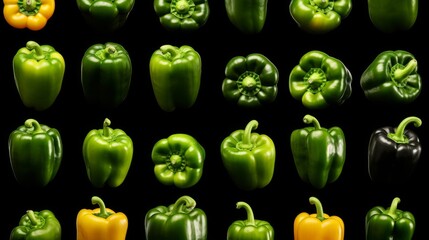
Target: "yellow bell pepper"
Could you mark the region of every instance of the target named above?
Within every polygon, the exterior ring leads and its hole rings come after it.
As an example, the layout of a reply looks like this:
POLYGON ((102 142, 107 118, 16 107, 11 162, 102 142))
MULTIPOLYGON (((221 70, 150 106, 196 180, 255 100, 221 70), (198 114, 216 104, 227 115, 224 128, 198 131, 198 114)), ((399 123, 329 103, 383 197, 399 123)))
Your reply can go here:
POLYGON ((104 203, 101 198, 95 196, 91 198, 93 204, 98 204, 100 207, 92 210, 88 209, 84 209, 80 210, 77 216, 76 224, 77 230, 77 240, 125 240, 127 232, 128 226, 128 220, 125 214, 121 212, 115 212, 108 208, 106 208, 104 203))
POLYGON ((3 0, 4 4, 3 12, 6 22, 13 27, 18 29, 22 29, 27 28, 31 30, 36 31, 40 30, 46 26, 48 20, 52 17, 55 9, 55 0, 3 0))
POLYGON ((304 212, 297 215, 294 221, 294 240, 323 240, 327 239, 332 240, 344 240, 344 223, 342 219, 337 216, 330 216, 324 213, 321 202, 315 197, 310 197, 309 201, 316 206, 317 213, 313 214, 309 214, 304 212))

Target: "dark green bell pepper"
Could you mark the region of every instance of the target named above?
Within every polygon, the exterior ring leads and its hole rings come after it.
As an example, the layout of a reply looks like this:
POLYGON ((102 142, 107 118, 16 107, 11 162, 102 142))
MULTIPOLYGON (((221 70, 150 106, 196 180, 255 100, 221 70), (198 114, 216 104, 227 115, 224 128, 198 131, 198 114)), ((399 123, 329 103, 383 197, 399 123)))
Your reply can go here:
POLYGON ((202 61, 199 53, 189 46, 185 45, 178 47, 170 45, 163 45, 151 55, 149 67, 151 82, 156 100, 161 109, 167 112, 171 112, 177 109, 187 109, 193 106, 196 101, 200 88, 202 69, 202 61))
POLYGON ((227 240, 243 240, 247 239, 268 240, 274 240, 274 229, 268 221, 255 219, 254 216, 253 211, 249 204, 241 201, 236 204, 237 209, 244 208, 247 213, 247 220, 237 220, 232 223, 229 227, 227 231, 227 240))
POLYGON ((322 109, 332 105, 341 105, 351 96, 352 90, 352 76, 348 68, 339 60, 320 51, 314 50, 308 52, 302 56, 298 64, 292 70, 289 76, 289 90, 293 98, 302 102, 304 106, 310 109, 322 109))
POLYGON ((208 0, 154 0, 154 4, 153 2, 155 12, 159 18, 161 25, 168 30, 173 31, 191 31, 196 30, 200 28, 205 25, 208 19, 210 14, 210 10, 208 0))
POLYGON ((106 108, 112 108, 116 107, 124 101, 128 94, 131 83, 132 75, 132 64, 131 59, 126 49, 121 44, 110 42, 103 44, 94 44, 86 50, 81 62, 81 82, 85 98, 87 99, 89 103, 99 105, 106 108))
POLYGON ((24 125, 19 127, 10 134, 8 142, 9 154, 11 166, 16 180, 21 184, 28 186, 42 187, 45 186, 55 178, 61 164, 63 156, 63 143, 59 131, 56 129, 40 123, 34 119, 27 119, 24 125))
POLYGON ((231 59, 227 64, 225 70, 225 78, 222 84, 222 93, 226 100, 235 103, 241 107, 253 108, 258 107, 274 102, 277 96, 278 90, 279 72, 276 66, 264 55, 256 53, 253 53, 246 56, 237 56, 231 59))
POLYGON ((61 240, 62 232, 61 224, 53 212, 49 210, 45 210, 39 211, 28 210, 21 218, 18 225, 12 230, 10 235, 9 240, 61 240))
POLYGON ((154 173, 157 179, 163 184, 169 186, 173 185, 179 188, 188 188, 193 186, 202 178, 204 163, 206 155, 205 150, 201 144, 193 137, 187 134, 177 133, 179 134, 173 134, 166 138, 160 139, 154 144, 151 155, 154 165, 154 173))
POLYGON ((316 34, 323 34, 332 31, 340 26, 342 20, 346 18, 350 13, 352 9, 352 0, 291 0, 289 7, 289 11, 293 19, 298 25, 301 29, 309 33, 316 34))
POLYGON ((63 56, 50 45, 40 45, 34 41, 28 41, 25 47, 19 49, 13 59, 13 72, 16 86, 21 99, 25 106, 40 111, 45 110, 52 106, 57 98, 62 87, 62 84, 65 71, 65 62, 63 56))
POLYGON ((401 210, 397 208, 401 198, 395 197, 392 202, 390 207, 386 208, 380 206, 376 206, 370 209, 367 213, 365 219, 365 228, 366 240, 412 240, 415 231, 416 223, 414 215, 410 212, 401 210))
POLYGON ((246 34, 253 34, 261 32, 265 24, 267 15, 267 10, 268 0, 225 0, 225 6, 228 18, 233 25, 242 32, 246 34))
POLYGON ((314 126, 294 130, 291 134, 290 141, 293 159, 299 176, 303 181, 309 183, 313 186, 318 189, 324 188, 326 184, 331 183, 337 180, 341 174, 346 158, 346 144, 344 132, 337 126, 327 129, 322 127, 316 118, 308 114, 303 117, 304 124, 313 124, 314 126))
POLYGON ((135 4, 135 0, 76 0, 77 6, 87 24, 94 29, 100 32, 112 32, 122 27, 126 22, 135 4))
POLYGON ((421 119, 415 116, 411 116, 404 119, 396 128, 392 127, 384 127, 377 129, 371 134, 368 147, 368 170, 371 180, 376 183, 387 184, 403 184, 412 176, 421 156, 422 146, 418 136, 415 132, 410 129, 406 129, 407 125, 413 123, 415 127, 420 127, 422 123, 421 119))
POLYGON ((83 157, 86 168, 87 175, 91 183, 96 187, 102 187, 106 185, 113 187, 118 187, 123 183, 127 176, 133 157, 134 148, 132 139, 122 129, 112 129, 110 126, 111 122, 107 117, 103 123, 103 128, 89 131, 84 140, 82 149, 83 157))
POLYGON ((418 0, 403 0, 399 1, 395 0, 368 0, 368 10, 370 19, 374 26, 379 30, 386 33, 390 33, 404 31, 411 29, 414 25, 416 21, 418 14, 418 0))
POLYGON ((236 130, 223 140, 220 147, 221 157, 225 168, 236 186, 243 190, 247 191, 267 186, 271 182, 274 172, 276 156, 276 151, 274 142, 270 137, 264 134, 259 134, 251 131, 258 128, 259 123, 255 120, 251 120, 246 126, 245 130, 236 130))
POLYGON ((146 213, 144 221, 146 240, 206 240, 208 236, 207 233, 207 217, 205 213, 202 209, 196 207, 196 201, 189 196, 185 195, 178 199, 175 203, 168 206, 159 206, 151 209, 146 213))
POLYGON ((360 80, 360 85, 367 99, 374 102, 388 104, 405 104, 413 102, 420 95, 422 88, 422 82, 420 74, 418 72, 418 63, 414 55, 407 51, 401 50, 392 51, 391 49, 380 53, 366 69, 362 74, 360 80))

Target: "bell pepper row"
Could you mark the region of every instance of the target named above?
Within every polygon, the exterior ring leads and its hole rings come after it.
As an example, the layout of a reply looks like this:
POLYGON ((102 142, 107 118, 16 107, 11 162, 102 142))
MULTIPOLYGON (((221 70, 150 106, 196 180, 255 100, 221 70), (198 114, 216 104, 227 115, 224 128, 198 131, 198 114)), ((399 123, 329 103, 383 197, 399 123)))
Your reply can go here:
MULTIPOLYGON (((150 58, 149 69, 151 83, 156 101, 162 110, 168 112, 190 108, 195 104, 200 90, 202 70, 202 59, 198 51, 187 45, 180 46, 162 45, 159 49, 155 50, 150 58)), ((289 75, 289 91, 292 97, 308 109, 321 109, 344 104, 352 95, 352 74, 342 61, 319 50, 313 50, 302 55, 297 65, 293 67, 289 75)), ((115 108, 126 100, 132 80, 132 64, 130 55, 124 47, 118 43, 109 42, 90 46, 83 55, 81 63, 81 84, 87 103, 104 108, 115 108)), ((19 96, 26 107, 41 111, 48 109, 53 105, 61 90, 65 71, 65 61, 61 54, 49 45, 40 45, 34 41, 28 41, 25 47, 20 48, 13 58, 13 73, 19 96)), ((410 104, 418 98, 422 90, 422 80, 418 70, 418 62, 412 53, 402 50, 386 50, 379 54, 360 76, 360 86, 369 102, 385 104, 410 104)), ((279 72, 275 64, 262 54, 253 53, 246 56, 235 56, 228 61, 225 68, 225 77, 222 83, 222 93, 225 100, 244 108, 259 108, 274 102, 278 93, 279 72)))
MULTIPOLYGON (((318 189, 322 189, 328 184, 335 182, 340 176, 346 160, 346 139, 343 130, 337 126, 329 128, 322 127, 316 117, 308 114, 303 117, 303 122, 312 125, 291 131, 290 147, 297 172, 302 181, 318 189)), ((24 124, 10 133, 8 143, 9 156, 11 167, 17 182, 25 186, 36 187, 44 187, 54 179, 61 165, 63 154, 63 145, 59 130, 40 123, 34 119, 27 119, 24 124)), ((251 120, 244 128, 236 130, 224 138, 220 145, 220 153, 223 164, 231 180, 238 188, 247 191, 265 187, 272 181, 276 159, 276 147, 273 140, 268 135, 255 132, 259 125, 258 120, 251 120)), ((418 128, 422 123, 421 119, 415 116, 406 117, 397 127, 383 127, 375 130, 370 136, 368 148, 368 175, 376 184, 391 185, 405 183, 412 175, 420 159, 422 146, 417 134, 406 126, 412 123, 418 128)), ((106 186, 117 188, 125 181, 133 159, 134 148, 132 139, 123 130, 110 128, 111 121, 106 118, 101 129, 90 130, 83 141, 82 152, 88 178, 93 186, 99 188, 106 186)), ((157 141, 152 148, 151 158, 154 164, 154 174, 160 183, 181 188, 189 188, 198 183, 202 176, 206 154, 205 149, 194 137, 185 133, 176 133, 157 141)))
MULTIPOLYGON (((144 216, 144 233, 147 240, 206 240, 208 236, 208 221, 204 210, 196 207, 196 202, 191 196, 183 195, 170 205, 162 205, 149 209, 144 216)), ((93 205, 98 205, 98 208, 90 209, 82 208, 78 213, 76 219, 76 230, 77 240, 125 240, 128 232, 129 220, 126 214, 122 212, 118 212, 106 207, 103 200, 99 196, 94 196, 90 199, 93 205)), ((395 197, 389 207, 375 206, 367 211, 365 218, 365 240, 396 239, 411 240, 414 234, 416 223, 413 213, 399 209, 400 197, 395 197)), ((312 240, 319 239, 344 240, 345 234, 345 223, 339 216, 326 214, 323 209, 321 201, 312 195, 309 199, 309 203, 316 206, 316 213, 308 213, 304 211, 298 214, 293 221, 293 230, 294 240, 312 240)), ((14 227, 10 234, 10 240, 30 239, 45 240, 61 240, 62 234, 62 227, 60 222, 52 211, 48 210, 37 211, 27 210, 20 220, 18 226, 14 227)), ((242 220, 236 220, 231 223, 226 232, 226 240, 254 239, 263 240, 275 240, 275 230, 269 221, 255 218, 252 207, 247 202, 237 201, 236 209, 244 209, 247 217, 242 220)))
MULTIPOLYGON (((322 34, 330 32, 338 28, 344 19, 348 17, 352 9, 352 0, 291 0, 289 6, 289 11, 292 18, 303 31, 313 34, 322 34)), ((207 0, 177 0, 173 1, 155 0, 152 4, 162 26, 171 31, 191 31, 199 29, 206 24, 210 14, 210 8, 207 0)), ((121 28, 126 22, 135 4, 135 0, 116 0, 112 1, 102 0, 89 1, 85 0, 76 0, 77 6, 87 24, 98 31, 111 32, 121 28)), ((390 0, 368 0, 368 11, 370 19, 374 26, 381 31, 389 33, 408 30, 414 25, 418 14, 418 0, 403 1, 399 4, 390 0)), ((55 12, 55 0, 4 0, 4 16, 8 24, 17 29, 27 28, 34 31, 42 30, 55 12)), ((224 0, 226 13, 232 25, 245 34, 253 34, 261 32, 265 24, 268 11, 268 0, 224 0)))

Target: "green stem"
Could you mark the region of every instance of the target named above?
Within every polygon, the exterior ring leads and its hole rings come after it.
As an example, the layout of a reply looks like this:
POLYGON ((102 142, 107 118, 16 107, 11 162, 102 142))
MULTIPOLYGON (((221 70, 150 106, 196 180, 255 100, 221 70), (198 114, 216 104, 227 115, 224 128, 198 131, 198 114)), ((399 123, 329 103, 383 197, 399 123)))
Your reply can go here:
POLYGON ((322 205, 320 201, 315 197, 310 197, 309 200, 310 204, 312 204, 316 206, 317 216, 317 218, 321 221, 325 220, 324 216, 323 216, 324 214, 322 205))
POLYGON ((166 58, 172 60, 179 57, 180 56, 180 52, 178 48, 174 46, 170 45, 164 45, 160 47, 160 49, 166 58))
POLYGON ((98 204, 100 209, 100 212, 93 215, 95 215, 99 217, 105 218, 109 217, 112 213, 107 212, 106 209, 105 205, 102 199, 96 196, 93 196, 91 199, 93 205, 98 204))
POLYGON ((252 130, 257 129, 258 125, 258 121, 254 120, 251 120, 246 126, 245 130, 244 131, 242 141, 238 142, 237 144, 238 146, 236 147, 240 149, 244 149, 248 150, 253 148, 253 143, 252 145, 251 138, 252 130))
POLYGON ((34 128, 33 133, 39 133, 43 132, 43 130, 38 122, 34 119, 27 119, 25 122, 25 126, 28 128, 34 128))
POLYGON ((186 209, 189 213, 191 211, 195 208, 196 204, 196 201, 192 198, 189 196, 185 196, 187 195, 180 197, 175 203, 172 210, 173 213, 181 212, 185 212, 186 209))
POLYGON ((392 201, 391 205, 387 214, 395 219, 396 219, 396 215, 397 205, 399 204, 400 200, 400 198, 399 197, 395 197, 392 201))
POLYGON ((254 216, 252 209, 249 204, 248 204, 245 202, 240 201, 239 203, 238 201, 236 205, 237 209, 243 208, 241 207, 245 208, 245 209, 247 213, 247 219, 246 223, 248 223, 248 225, 255 225, 255 221, 254 216))
POLYGON ((321 129, 321 126, 319 122, 314 116, 308 114, 304 116, 303 121, 304 123, 309 124, 313 123, 313 124, 316 130, 317 129, 321 129))
POLYGON ((35 215, 34 211, 30 210, 26 210, 28 211, 26 213, 30 220, 32 225, 34 225, 32 226, 40 224, 40 221, 39 220, 35 215))
POLYGON ((110 135, 110 131, 109 127, 111 123, 111 121, 107 118, 106 117, 103 123, 103 136, 105 137, 109 137, 110 135))
POLYGON ((408 140, 404 134, 405 128, 409 123, 414 122, 414 126, 417 127, 421 126, 422 122, 420 118, 413 116, 406 118, 400 123, 396 129, 395 133, 390 133, 388 136, 388 137, 396 142, 401 143, 407 143, 408 141, 408 140))
POLYGON ((393 76, 395 81, 401 83, 405 80, 407 79, 408 75, 412 73, 417 67, 417 60, 415 59, 411 59, 404 68, 396 68, 393 76))
POLYGON ((313 1, 318 7, 324 9, 322 8, 326 8, 329 4, 329 0, 313 0, 313 1))
POLYGON ((35 50, 35 55, 34 55, 37 60, 41 60, 45 58, 45 56, 42 49, 38 43, 34 41, 28 41, 26 45, 26 48, 30 50, 30 51, 35 50))
POLYGON ((24 6, 23 6, 25 10, 29 12, 33 11, 36 7, 37 6, 37 2, 34 0, 25 0, 24 6))

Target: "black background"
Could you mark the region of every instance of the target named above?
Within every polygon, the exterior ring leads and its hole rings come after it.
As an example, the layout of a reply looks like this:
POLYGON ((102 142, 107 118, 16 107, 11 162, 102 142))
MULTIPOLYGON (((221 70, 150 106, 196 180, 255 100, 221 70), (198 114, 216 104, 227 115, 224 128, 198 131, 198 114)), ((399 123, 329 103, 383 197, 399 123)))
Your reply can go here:
POLYGON ((365 214, 372 207, 378 205, 388 207, 394 197, 401 197, 399 209, 412 212, 415 216, 417 225, 414 239, 426 239, 427 203, 423 195, 426 191, 427 154, 426 105, 428 98, 425 81, 428 76, 426 10, 421 2, 417 21, 411 30, 399 33, 386 34, 375 29, 369 19, 366 1, 354 1, 352 11, 338 29, 323 35, 311 35, 300 30, 291 17, 288 9, 289 1, 269 1, 266 24, 260 34, 244 35, 228 21, 223 1, 209 1, 211 13, 205 26, 195 32, 170 32, 162 27, 153 9, 153 1, 137 1, 124 27, 111 34, 99 33, 85 23, 74 1, 57 1, 54 15, 42 30, 14 29, 4 21, 0 21, 0 30, 2 37, 2 49, 0 69, 2 114, 0 175, 3 186, 1 239, 6 239, 27 209, 40 210, 49 209, 55 213, 62 225, 63 239, 76 239, 75 221, 78 211, 84 208, 92 209, 91 196, 100 196, 109 208, 126 214, 129 220, 127 239, 144 239, 144 215, 150 208, 174 203, 180 196, 187 194, 195 199, 198 207, 207 214, 209 239, 225 239, 228 227, 233 221, 247 218, 244 210, 235 208, 236 201, 245 201, 252 206, 256 219, 269 221, 274 226, 276 239, 293 239, 293 220, 301 212, 315 213, 316 208, 308 203, 309 196, 317 196, 322 203, 326 214, 340 216, 345 224, 345 239, 365 239, 365 214), (317 117, 323 127, 340 126, 346 134, 347 158, 340 179, 321 190, 317 190, 301 181, 297 174, 291 154, 289 138, 292 130, 306 126, 301 120, 306 113, 317 117), (49 185, 41 189, 34 189, 21 186, 15 180, 9 162, 7 143, 9 134, 29 118, 33 118, 60 131, 64 147, 64 157, 57 176, 49 185), (191 109, 165 113, 158 107, 153 94, 148 71, 150 55, 163 44, 190 45, 202 56, 203 68, 200 92, 196 103, 191 109), (418 133, 423 146, 423 152, 414 175, 400 186, 378 186, 372 183, 367 172, 367 147, 370 134, 378 127, 395 126, 407 116, 419 116, 424 124, 418 128, 407 126, 418 133), (303 54, 311 50, 320 50, 341 60, 353 74, 352 95, 343 105, 316 111, 306 109, 289 95, 288 75, 303 54), (95 43, 118 42, 129 51, 133 66, 132 84, 127 98, 117 109, 105 110, 87 104, 84 98, 80 81, 80 62, 86 49, 95 43), (248 192, 242 191, 233 185, 222 164, 219 148, 222 140, 235 130, 244 128, 251 119, 259 120, 259 127, 255 132, 270 136, 276 144, 277 154, 274 176, 268 187, 248 192), (13 55, 30 40, 52 46, 63 55, 66 63, 66 70, 61 91, 53 106, 40 112, 27 108, 22 104, 14 83, 12 67, 13 55), (419 69, 423 82, 423 90, 417 101, 405 106, 389 106, 369 103, 359 85, 360 75, 380 52, 398 49, 406 50, 414 54, 419 63, 419 69), (94 188, 87 179, 82 154, 83 139, 90 130, 102 128, 103 121, 107 116, 112 122, 111 128, 121 128, 133 139, 135 150, 131 167, 124 183, 116 188, 94 188), (226 64, 233 56, 262 53, 278 67, 280 75, 279 92, 275 102, 261 109, 245 110, 225 101, 221 89, 226 64), (187 190, 163 185, 156 180, 150 155, 153 145, 160 139, 179 132, 193 135, 205 147, 206 155, 203 175, 199 183, 187 190))

